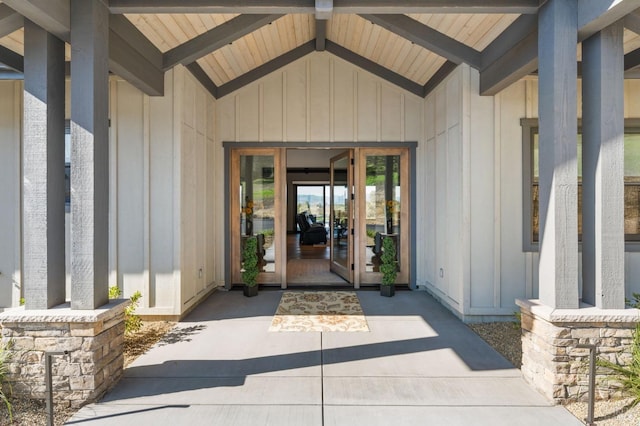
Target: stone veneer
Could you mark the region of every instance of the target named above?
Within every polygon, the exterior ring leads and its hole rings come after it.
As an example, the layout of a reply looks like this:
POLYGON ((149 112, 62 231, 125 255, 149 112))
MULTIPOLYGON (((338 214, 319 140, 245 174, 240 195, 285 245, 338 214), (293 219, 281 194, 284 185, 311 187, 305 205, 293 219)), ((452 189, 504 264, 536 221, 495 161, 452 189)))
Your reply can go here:
POLYGON ((123 372, 124 310, 129 300, 113 300, 97 310, 71 310, 68 303, 46 310, 25 310, 21 307, 0 313, 0 326, 3 341, 13 340, 13 358, 8 367, 9 373, 7 377, 14 395, 35 399, 42 399, 46 398, 45 375, 45 352, 68 351, 68 355, 53 356, 52 378, 55 402, 67 406, 78 407, 96 400, 117 383, 123 372))
MULTIPOLYGON (((556 403, 561 403, 574 400, 587 400, 588 393, 589 349, 576 348, 580 344, 597 344, 596 356, 621 365, 629 365, 631 361, 631 350, 636 323, 640 320, 640 311, 636 309, 606 310, 584 305, 579 309, 554 309, 544 305, 537 300, 517 300, 516 303, 521 307, 522 337, 522 373, 525 379, 550 400, 556 403)), ((618 382, 599 367, 596 376, 596 399, 608 399, 622 396, 618 382)))

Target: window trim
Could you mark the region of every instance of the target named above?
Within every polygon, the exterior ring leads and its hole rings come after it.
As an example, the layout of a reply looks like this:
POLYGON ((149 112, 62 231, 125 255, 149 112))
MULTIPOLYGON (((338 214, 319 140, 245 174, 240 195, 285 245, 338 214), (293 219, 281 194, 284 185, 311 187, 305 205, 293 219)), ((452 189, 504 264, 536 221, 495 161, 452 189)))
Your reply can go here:
MULTIPOLYGON (((539 126, 539 118, 522 118, 520 122, 522 130, 522 169, 523 173, 522 186, 522 203, 523 209, 522 216, 523 222, 522 233, 522 240, 523 252, 539 252, 539 242, 533 241, 532 212, 533 214, 532 192, 531 192, 533 181, 533 165, 532 146, 534 133, 538 132, 539 126)), ((626 118, 624 121, 625 133, 629 130, 633 130, 634 133, 640 133, 640 118, 626 118)), ((640 252, 640 241, 634 240, 633 241, 625 240, 625 252, 640 252)), ((578 118, 577 127, 577 133, 581 132, 582 124, 582 120, 578 118)), ((580 251, 583 243, 579 242, 579 249, 580 251)))

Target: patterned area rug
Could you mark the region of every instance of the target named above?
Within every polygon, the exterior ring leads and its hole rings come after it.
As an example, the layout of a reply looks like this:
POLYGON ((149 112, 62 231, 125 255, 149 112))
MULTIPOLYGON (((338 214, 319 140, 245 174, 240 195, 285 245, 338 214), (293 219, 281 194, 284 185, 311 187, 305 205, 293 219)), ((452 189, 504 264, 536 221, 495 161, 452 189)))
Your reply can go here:
POLYGON ((369 332, 368 326, 357 296, 355 292, 337 291, 285 291, 282 297, 269 329, 270 332, 308 332, 312 331, 329 332, 335 331, 342 332, 369 332))

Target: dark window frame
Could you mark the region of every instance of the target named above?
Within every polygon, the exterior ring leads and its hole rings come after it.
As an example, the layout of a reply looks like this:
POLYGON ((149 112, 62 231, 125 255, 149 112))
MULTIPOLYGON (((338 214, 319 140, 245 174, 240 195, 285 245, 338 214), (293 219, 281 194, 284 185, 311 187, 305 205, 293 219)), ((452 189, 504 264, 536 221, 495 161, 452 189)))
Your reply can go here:
MULTIPOLYGON (((534 178, 533 174, 534 168, 533 143, 535 134, 538 134, 539 126, 539 120, 536 118, 522 118, 520 122, 522 130, 522 154, 523 186, 522 191, 523 201, 523 252, 539 252, 539 242, 534 240, 533 229, 533 194, 532 190, 534 182, 534 178)), ((631 236, 625 234, 625 252, 640 252, 640 234, 631 236)), ((628 118, 624 120, 625 133, 640 133, 640 118, 628 118)), ((582 122, 579 118, 577 125, 577 133, 581 133, 582 129, 582 122)), ((581 248, 581 241, 578 246, 581 248)))

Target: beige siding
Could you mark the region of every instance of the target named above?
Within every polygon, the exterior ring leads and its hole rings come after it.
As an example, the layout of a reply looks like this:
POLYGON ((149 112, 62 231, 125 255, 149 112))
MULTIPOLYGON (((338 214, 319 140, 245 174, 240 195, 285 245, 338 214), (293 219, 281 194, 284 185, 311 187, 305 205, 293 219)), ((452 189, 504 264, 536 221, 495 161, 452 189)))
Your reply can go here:
POLYGON ((273 141, 298 142, 364 141, 418 141, 421 136, 422 99, 411 94, 339 59, 328 53, 313 53, 219 100, 217 104, 218 141, 273 141))
POLYGON ((21 255, 20 251, 21 231, 20 201, 21 197, 21 154, 22 82, 6 81, 0 81, 0 183, 0 224, 0 311, 8 307, 17 305, 19 301, 21 281, 21 255))
MULTIPOLYGON (((519 119, 537 117, 537 81, 532 78, 515 83, 494 97, 480 97, 477 71, 462 65, 425 100, 425 144, 418 149, 418 164, 425 164, 425 170, 418 169, 418 188, 424 188, 424 192, 418 190, 418 210, 426 212, 426 219, 418 224, 418 241, 426 241, 425 247, 417 246, 418 285, 424 285, 454 311, 464 317, 510 315, 516 310, 515 299, 538 297, 538 254, 523 252, 522 153, 522 130, 519 119)), ((635 278, 640 272, 640 253, 627 252, 625 261, 627 295, 640 291, 640 284, 635 278)), ((628 79, 625 83, 625 117, 640 117, 640 104, 637 100, 640 89, 640 82, 628 79)))
POLYGON ((223 262, 214 257, 216 252, 223 253, 215 244, 223 237, 214 208, 215 171, 211 166, 216 158, 216 148, 213 142, 215 101, 181 66, 165 75, 165 97, 148 97, 122 80, 112 80, 111 101, 112 214, 110 248, 113 285, 118 284, 126 297, 139 290, 143 295, 139 312, 144 315, 179 315, 199 300, 214 286, 223 284, 223 262))

